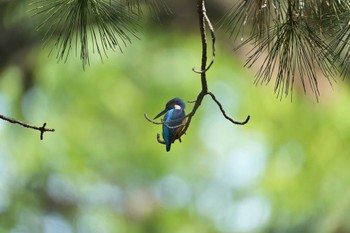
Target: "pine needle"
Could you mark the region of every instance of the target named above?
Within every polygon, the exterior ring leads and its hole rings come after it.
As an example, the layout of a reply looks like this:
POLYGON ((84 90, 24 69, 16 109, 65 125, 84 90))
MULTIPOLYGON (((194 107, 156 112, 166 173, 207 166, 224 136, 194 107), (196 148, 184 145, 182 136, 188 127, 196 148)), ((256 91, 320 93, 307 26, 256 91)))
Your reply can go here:
POLYGON ((93 53, 97 52, 102 60, 107 54, 107 50, 118 50, 122 52, 122 48, 131 43, 131 36, 136 37, 136 31, 138 27, 137 17, 129 11, 127 7, 114 0, 41 0, 34 3, 35 9, 35 15, 42 18, 42 23, 38 26, 37 30, 47 30, 43 39, 47 42, 55 39, 54 47, 58 50, 56 56, 58 61, 66 61, 71 50, 75 47, 76 55, 79 53, 80 58, 84 69, 89 63, 90 49, 92 49, 93 53))
POLYGON ((338 72, 340 54, 345 54, 343 60, 340 64, 344 67, 349 67, 350 63, 350 25, 344 26, 342 13, 347 12, 347 24, 350 20, 349 15, 350 4, 346 1, 292 0, 281 1, 277 0, 268 1, 264 0, 241 0, 230 10, 221 22, 222 26, 226 27, 228 32, 236 39, 240 36, 241 42, 238 48, 248 44, 252 45, 253 49, 249 52, 246 66, 250 67, 262 57, 263 62, 256 74, 256 84, 267 84, 275 77, 275 85, 274 90, 278 96, 287 95, 292 92, 295 81, 299 80, 305 92, 310 88, 317 99, 320 94, 318 85, 319 73, 322 73, 331 86, 338 72), (329 43, 330 35, 334 32, 338 32, 333 46, 329 43), (332 23, 326 25, 330 18, 332 23))

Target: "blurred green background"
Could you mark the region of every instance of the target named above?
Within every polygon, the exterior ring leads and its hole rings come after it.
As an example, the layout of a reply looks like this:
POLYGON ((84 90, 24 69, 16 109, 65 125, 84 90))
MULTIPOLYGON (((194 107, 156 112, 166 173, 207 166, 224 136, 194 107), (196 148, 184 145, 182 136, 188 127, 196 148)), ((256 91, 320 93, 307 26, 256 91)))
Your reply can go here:
MULTIPOLYGON (((44 134, 44 140, 40 141, 38 132, 0 121, 0 232, 23 233, 36 232, 55 233, 95 233, 124 232, 137 233, 296 232, 350 232, 350 143, 350 128, 348 104, 350 100, 350 91, 347 81, 339 81, 333 88, 321 86, 321 97, 319 102, 295 89, 292 103, 289 98, 280 101, 273 93, 273 85, 254 87, 254 70, 243 69, 244 53, 232 53, 233 46, 227 35, 219 31, 217 35, 217 59, 208 73, 209 88, 223 104, 227 113, 238 121, 251 114, 251 121, 245 126, 236 126, 224 119, 217 106, 207 97, 198 111, 181 143, 176 142, 169 153, 165 153, 165 146, 156 142, 156 134, 161 132, 161 127, 145 121, 144 112, 153 117, 161 111, 168 100, 177 96, 189 101, 195 99, 200 89, 199 77, 190 68, 200 66, 201 45, 195 17, 187 15, 182 9, 194 9, 194 3, 180 0, 175 6, 174 15, 159 23, 150 20, 139 34, 140 40, 134 39, 132 45, 124 50, 124 54, 110 52, 102 64, 98 55, 91 55, 90 64, 83 72, 80 61, 73 52, 66 63, 57 63, 54 52, 49 56, 51 46, 43 48, 39 32, 34 31, 28 16, 28 6, 18 1, 0 1, 1 22, 0 31, 0 113, 39 126, 44 122, 57 131, 44 134)), ((192 108, 191 104, 187 104, 187 113, 192 108)))

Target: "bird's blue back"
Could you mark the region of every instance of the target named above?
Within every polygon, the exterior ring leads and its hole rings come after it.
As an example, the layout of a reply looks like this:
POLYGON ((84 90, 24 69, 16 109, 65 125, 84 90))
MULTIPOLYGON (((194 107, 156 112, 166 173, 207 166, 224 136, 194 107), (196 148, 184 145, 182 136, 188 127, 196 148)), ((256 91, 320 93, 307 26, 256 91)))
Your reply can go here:
POLYGON ((179 109, 173 108, 175 109, 171 109, 165 114, 164 121, 165 122, 170 122, 168 123, 163 125, 163 136, 166 146, 166 151, 169 151, 171 146, 172 140, 172 139, 176 134, 178 130, 181 130, 181 127, 176 127, 182 124, 185 116, 185 112, 181 109, 179 109), (175 127, 177 128, 170 128, 166 126, 167 125, 171 127, 175 127))

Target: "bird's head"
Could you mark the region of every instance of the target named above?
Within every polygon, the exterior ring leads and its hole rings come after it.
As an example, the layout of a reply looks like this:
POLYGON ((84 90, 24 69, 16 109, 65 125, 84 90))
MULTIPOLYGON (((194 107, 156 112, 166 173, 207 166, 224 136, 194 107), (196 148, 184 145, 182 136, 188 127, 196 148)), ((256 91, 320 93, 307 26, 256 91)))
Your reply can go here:
POLYGON ((163 115, 167 112, 172 109, 180 109, 184 110, 185 109, 185 105, 184 101, 179 98, 175 97, 177 98, 174 98, 167 102, 167 103, 164 110, 157 115, 154 119, 155 119, 163 115))

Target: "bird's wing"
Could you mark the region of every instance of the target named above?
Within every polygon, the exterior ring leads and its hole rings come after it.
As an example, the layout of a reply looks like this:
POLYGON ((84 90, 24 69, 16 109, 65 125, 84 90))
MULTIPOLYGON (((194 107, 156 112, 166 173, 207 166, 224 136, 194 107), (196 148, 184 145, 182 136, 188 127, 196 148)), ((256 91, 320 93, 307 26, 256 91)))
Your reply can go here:
POLYGON ((164 118, 164 122, 168 122, 172 120, 173 117, 174 109, 169 110, 167 113, 166 113, 164 118))

